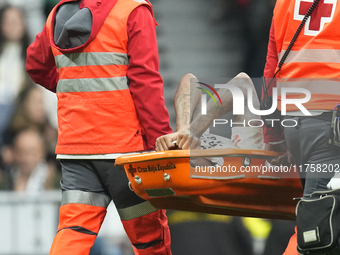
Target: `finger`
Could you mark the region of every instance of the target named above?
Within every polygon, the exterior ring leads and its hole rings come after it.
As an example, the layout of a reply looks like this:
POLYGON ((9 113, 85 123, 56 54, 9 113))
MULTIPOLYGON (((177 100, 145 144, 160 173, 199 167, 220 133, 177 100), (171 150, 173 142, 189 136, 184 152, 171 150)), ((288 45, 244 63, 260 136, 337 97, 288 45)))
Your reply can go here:
POLYGON ((166 143, 166 139, 168 139, 166 137, 162 137, 160 140, 160 142, 162 146, 164 151, 169 149, 169 148, 166 143))
POLYGON ((157 152, 162 150, 161 149, 161 148, 157 142, 156 143, 156 147, 155 145, 156 149, 157 152))
POLYGON ((159 137, 156 141, 156 151, 163 151, 163 149, 162 145, 160 141, 160 139, 159 137))
POLYGON ((190 132, 188 130, 184 130, 186 131, 179 132, 177 136, 177 144, 180 148, 181 145, 182 147, 188 138, 189 140, 190 134, 190 132))
POLYGON ((181 134, 180 137, 181 138, 178 144, 179 147, 183 149, 189 149, 190 143, 190 141, 191 137, 185 134, 181 134))
POLYGON ((189 137, 187 137, 182 134, 181 133, 178 137, 177 143, 178 147, 183 149, 183 147, 186 142, 188 138, 189 137))
POLYGON ((173 133, 170 140, 172 144, 177 145, 178 137, 178 133, 173 133))
POLYGON ((158 151, 163 151, 167 150, 167 148, 164 142, 163 143, 164 136, 158 138, 158 143, 160 150, 158 151))
POLYGON ((182 147, 183 151, 184 150, 190 149, 191 140, 193 140, 188 137, 185 141, 182 147))
POLYGON ((182 138, 180 134, 177 134, 176 143, 176 144, 179 148, 179 144, 180 144, 182 138))
POLYGON ((167 137, 166 136, 164 140, 166 147, 167 145, 168 150, 169 149, 175 146, 176 145, 172 143, 172 139, 173 141, 172 137, 168 136, 167 137))

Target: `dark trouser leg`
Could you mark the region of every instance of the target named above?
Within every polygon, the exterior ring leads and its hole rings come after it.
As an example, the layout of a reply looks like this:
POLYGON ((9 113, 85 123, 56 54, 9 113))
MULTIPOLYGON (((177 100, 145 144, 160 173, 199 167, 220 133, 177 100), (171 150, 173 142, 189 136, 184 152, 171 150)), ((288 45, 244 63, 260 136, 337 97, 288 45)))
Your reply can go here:
POLYGON ((114 166, 114 161, 93 161, 94 166, 98 171, 99 176, 115 204, 123 224, 125 230, 133 246, 135 254, 144 255, 156 255, 171 254, 170 247, 170 232, 167 222, 167 218, 165 214, 165 210, 159 210, 153 207, 149 202, 142 199, 129 189, 128 182, 125 172, 120 166, 114 166))
POLYGON ((317 190, 325 190, 327 189, 326 185, 333 176, 334 172, 329 170, 333 164, 340 164, 340 153, 338 148, 328 144, 328 142, 331 132, 330 120, 327 121, 313 117, 288 117, 297 120, 298 124, 295 128, 285 128, 284 132, 288 148, 292 155, 300 173, 300 176, 306 178, 304 190, 304 196, 308 196, 317 190))

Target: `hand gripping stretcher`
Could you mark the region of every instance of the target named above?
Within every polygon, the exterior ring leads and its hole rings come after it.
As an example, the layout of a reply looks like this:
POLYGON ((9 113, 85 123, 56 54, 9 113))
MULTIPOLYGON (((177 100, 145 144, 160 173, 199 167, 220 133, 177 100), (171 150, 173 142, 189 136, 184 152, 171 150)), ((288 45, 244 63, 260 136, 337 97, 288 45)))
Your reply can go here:
POLYGON ((123 165, 129 180, 130 188, 138 195, 144 199, 150 201, 152 205, 158 208, 200 212, 230 215, 252 217, 283 219, 294 219, 296 203, 294 198, 302 196, 302 188, 298 174, 292 167, 289 173, 277 167, 276 170, 265 168, 266 160, 281 155, 275 152, 259 150, 219 149, 210 149, 208 150, 176 150, 124 156, 117 158, 116 164, 123 165), (189 161, 200 157, 223 157, 223 168, 199 167, 192 167, 189 161))

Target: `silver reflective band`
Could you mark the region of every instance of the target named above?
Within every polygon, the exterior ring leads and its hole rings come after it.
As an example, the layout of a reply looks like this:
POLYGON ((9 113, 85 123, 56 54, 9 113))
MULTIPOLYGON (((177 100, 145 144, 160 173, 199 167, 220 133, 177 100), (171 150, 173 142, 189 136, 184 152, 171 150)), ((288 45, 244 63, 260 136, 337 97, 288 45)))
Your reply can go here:
POLYGON ((121 220, 130 220, 149 214, 158 210, 157 208, 153 207, 149 201, 145 201, 145 202, 126 208, 117 210, 120 216, 121 220))
POLYGON ((123 90, 128 89, 128 80, 126 76, 121 77, 101 78, 96 78, 74 79, 63 79, 59 80, 57 87, 57 93, 60 92, 95 92, 106 91, 123 90))
POLYGON ((62 55, 55 56, 55 60, 57 68, 68 67, 81 66, 104 65, 128 65, 129 63, 127 54, 122 53, 100 52, 90 52, 86 53, 74 53, 62 55))
MULTIPOLYGON (((318 63, 316 62, 333 63, 340 63, 340 50, 330 49, 303 49, 299 51, 290 51, 290 52, 285 62, 285 63, 304 62, 311 62, 318 63)), ((280 60, 286 51, 282 50, 278 55, 279 60, 280 60)))
POLYGON ((314 79, 300 79, 296 80, 292 79, 288 79, 282 78, 284 79, 277 79, 278 95, 281 95, 281 88, 287 87, 304 88, 311 92, 313 94, 329 94, 340 95, 340 79, 338 79, 339 81, 334 80, 314 79))
POLYGON ((64 205, 74 203, 79 204, 83 204, 101 207, 107 207, 111 200, 111 198, 105 195, 101 194, 93 193, 89 192, 85 192, 77 190, 66 190, 68 191, 63 191, 62 196, 62 204, 60 205, 64 205))

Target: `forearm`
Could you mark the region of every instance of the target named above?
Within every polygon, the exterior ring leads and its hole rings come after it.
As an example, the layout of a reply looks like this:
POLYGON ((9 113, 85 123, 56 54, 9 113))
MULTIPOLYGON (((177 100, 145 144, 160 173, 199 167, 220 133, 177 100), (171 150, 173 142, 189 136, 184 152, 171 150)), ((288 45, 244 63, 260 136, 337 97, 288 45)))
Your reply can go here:
MULTIPOLYGON (((207 128, 213 123, 214 119, 218 119, 227 113, 233 110, 234 104, 233 95, 229 89, 222 88, 217 91, 221 99, 222 104, 221 105, 215 95, 215 101, 211 98, 207 103, 207 111, 205 116, 200 113, 196 116, 192 122, 190 127, 193 132, 198 136, 202 135, 207 128), (216 100, 217 104, 214 104, 216 100)), ((228 85, 231 85, 242 91, 243 95, 247 95, 248 88, 252 88, 253 95, 255 93, 253 84, 249 76, 244 73, 240 73, 230 81, 229 80, 228 85)), ((250 111, 245 111, 246 115, 250 111)), ((244 103, 245 105, 247 100, 245 100, 244 103)), ((247 115, 246 118, 251 117, 247 115)))
POLYGON ((221 98, 223 106, 218 105, 216 106, 213 100, 209 100, 207 104, 207 111, 206 115, 202 115, 202 113, 198 113, 197 115, 191 123, 190 126, 190 131, 192 131, 196 136, 200 137, 209 127, 212 124, 214 120, 219 118, 228 112, 232 109, 232 97, 228 93, 224 94, 222 92, 221 97, 221 98))
MULTIPOLYGON (((175 107, 177 115, 177 131, 179 131, 177 138, 177 143, 178 147, 183 149, 192 148, 200 148, 199 138, 208 128, 212 124, 214 120, 219 118, 233 109, 233 95, 229 89, 221 89, 217 92, 221 99, 221 105, 217 97, 215 100, 211 99, 207 102, 207 109, 206 114, 203 114, 199 111, 201 107, 194 105, 200 102, 200 100, 195 101, 196 97, 192 98, 189 97, 200 91, 196 86, 191 86, 189 81, 186 83, 181 81, 180 86, 176 93, 175 100, 175 107), (188 127, 189 120, 188 116, 193 118, 193 120, 188 127)), ((254 87, 249 76, 244 73, 240 73, 227 84, 233 86, 238 90, 242 92, 245 95, 250 86, 254 95, 254 87)), ((201 98, 201 94, 199 94, 199 99, 201 98)))
POLYGON ((190 106, 190 94, 178 93, 177 94, 178 90, 177 89, 175 96, 174 101, 176 117, 176 130, 177 132, 187 128, 190 124, 191 119, 190 106))
POLYGON ((174 105, 176 116, 176 131, 181 131, 189 128, 189 126, 193 118, 194 111, 199 103, 201 94, 199 90, 194 85, 195 82, 198 82, 197 78, 191 74, 186 74, 180 81, 176 92, 174 98, 174 105))

